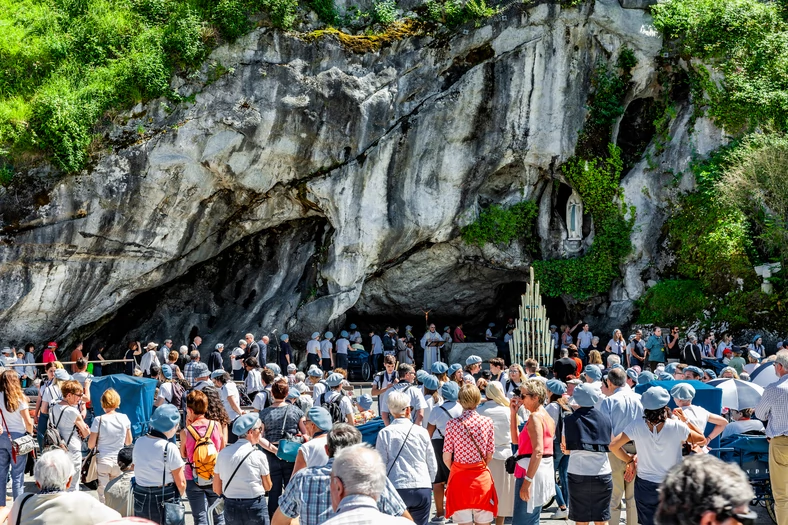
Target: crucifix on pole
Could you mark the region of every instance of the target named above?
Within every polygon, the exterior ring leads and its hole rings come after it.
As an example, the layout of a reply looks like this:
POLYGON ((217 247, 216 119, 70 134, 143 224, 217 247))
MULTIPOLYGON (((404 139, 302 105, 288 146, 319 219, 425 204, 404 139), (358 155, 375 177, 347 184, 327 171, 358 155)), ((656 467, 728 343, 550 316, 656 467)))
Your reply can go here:
POLYGON ((431 309, 427 309, 426 305, 425 307, 424 306, 421 310, 425 315, 425 328, 428 329, 429 327, 429 323, 428 318, 429 320, 429 313, 433 310, 431 309))

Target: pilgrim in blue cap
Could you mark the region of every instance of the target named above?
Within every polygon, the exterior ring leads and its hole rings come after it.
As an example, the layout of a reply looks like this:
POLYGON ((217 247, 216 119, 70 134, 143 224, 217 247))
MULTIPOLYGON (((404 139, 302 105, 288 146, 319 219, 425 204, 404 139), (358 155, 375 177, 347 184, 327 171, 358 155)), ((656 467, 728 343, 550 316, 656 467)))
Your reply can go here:
POLYGON ((653 386, 644 392, 641 396, 641 403, 644 409, 649 410, 658 410, 667 406, 670 401, 670 395, 666 389, 660 386, 653 386))
POLYGON ((279 365, 275 363, 266 363, 265 367, 271 370, 276 376, 281 375, 281 369, 279 365))
POLYGON ((437 361, 432 364, 431 369, 432 374, 440 375, 446 373, 449 369, 448 364, 438 361, 437 361))
POLYGON ((638 377, 639 375, 637 371, 633 368, 630 368, 626 370, 627 377, 636 382, 638 381, 638 377))
POLYGON ((319 338, 320 334, 319 332, 315 332, 311 334, 311 339, 315 339, 319 338))
POLYGON ((566 393, 567 389, 566 385, 561 381, 557 379, 551 379, 546 382, 546 386, 551 393, 557 395, 562 395, 566 393))
POLYGON ((690 400, 694 399, 696 393, 695 388, 691 385, 687 383, 679 383, 672 387, 670 394, 673 398, 680 400, 690 400))
POLYGON ((704 369, 705 374, 708 375, 713 381, 713 379, 717 379, 717 376, 715 371, 711 369, 704 369))
POLYGON ((356 324, 351 323, 349 327, 351 330, 355 330, 357 328, 356 324))
POLYGON ((239 437, 248 433, 249 431, 262 425, 262 422, 258 413, 248 413, 237 418, 234 422, 232 428, 232 432, 239 437))
POLYGON ((332 388, 339 386, 344 380, 344 376, 341 374, 335 372, 330 374, 326 380, 327 385, 332 388))
MULTIPOLYGON (((180 423, 180 413, 177 407, 169 403, 159 406, 153 413, 149 423, 152 429, 165 434, 177 428, 180 423)), ((259 415, 255 415, 259 418, 259 415)))
POLYGON ((340 333, 340 336, 343 338, 347 338, 348 336, 348 332, 346 330, 342 330, 340 333))
POLYGON ((443 384, 440 391, 444 400, 449 401, 457 401, 459 392, 459 387, 456 382, 452 381, 448 381, 443 384))
POLYGON ((284 342, 289 340, 289 335, 287 334, 283 334, 280 336, 280 340, 284 342))
POLYGON ((323 376, 323 374, 322 370, 317 367, 312 367, 307 372, 308 376, 313 377, 318 377, 318 378, 323 376))
POLYGON ((657 373, 657 379, 660 381, 671 381, 675 378, 671 374, 664 371, 657 373))
POLYGON ((582 407, 593 407, 598 403, 600 398, 599 393, 591 384, 586 383, 577 386, 574 390, 572 396, 575 403, 582 407))
POLYGON ((475 364, 481 364, 483 360, 482 359, 481 357, 474 355, 470 355, 466 360, 466 366, 469 366, 475 364))
POLYGON ((439 383, 438 378, 432 375, 426 375, 422 382, 425 389, 433 391, 437 391, 439 388, 439 383))
POLYGON ((600 369, 598 365, 590 364, 584 369, 583 374, 594 382, 601 381, 602 377, 602 372, 601 367, 600 369))
POLYGON ((462 370, 462 366, 460 364, 456 363, 450 366, 448 372, 449 377, 452 377, 458 371, 462 370))
POLYGON ((684 369, 685 375, 689 372, 697 376, 693 379, 702 379, 704 375, 704 372, 699 367, 693 366, 689 366, 684 369))
POLYGON ((328 410, 322 407, 312 407, 307 412, 306 419, 316 425, 321 431, 325 432, 330 431, 333 425, 332 418, 328 410))
POLYGON ((429 373, 422 369, 419 369, 416 373, 416 379, 419 383, 423 383, 424 379, 429 373))
POLYGON ((330 331, 326 331, 324 335, 324 339, 328 339, 329 340, 333 338, 334 336, 334 334, 330 331))
POLYGON ((161 370, 162 374, 165 378, 166 379, 170 380, 173 376, 171 367, 168 365, 164 365, 161 370))
POLYGON ((373 400, 370 394, 363 394, 358 398, 357 403, 361 409, 365 411, 370 409, 373 404, 373 400))
POLYGON ((670 363, 665 366, 664 371, 669 374, 672 375, 674 374, 677 368, 678 364, 679 363, 670 363))
POLYGON ((638 375, 637 381, 639 385, 641 384, 645 384, 653 382, 655 378, 654 374, 650 371, 647 370, 642 372, 638 375))

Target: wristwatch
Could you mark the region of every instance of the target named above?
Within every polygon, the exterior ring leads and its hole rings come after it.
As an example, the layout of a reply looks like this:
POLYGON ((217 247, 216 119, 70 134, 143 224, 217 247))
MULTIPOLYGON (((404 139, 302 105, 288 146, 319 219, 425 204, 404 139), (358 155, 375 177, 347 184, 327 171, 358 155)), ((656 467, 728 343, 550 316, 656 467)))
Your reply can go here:
POLYGON ((533 478, 528 477, 526 474, 524 477, 524 479, 527 481, 532 483, 533 482, 533 478))

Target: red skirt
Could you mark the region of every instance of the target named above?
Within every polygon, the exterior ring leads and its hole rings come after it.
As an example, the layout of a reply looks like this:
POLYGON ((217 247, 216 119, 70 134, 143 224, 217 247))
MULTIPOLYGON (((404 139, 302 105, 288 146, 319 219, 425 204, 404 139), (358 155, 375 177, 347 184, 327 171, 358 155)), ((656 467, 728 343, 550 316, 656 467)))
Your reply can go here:
POLYGON ((482 510, 491 512, 493 516, 497 516, 498 508, 498 502, 492 475, 485 463, 481 462, 470 464, 466 464, 454 462, 451 468, 446 488, 446 504, 445 515, 451 517, 455 511, 471 509, 482 510))

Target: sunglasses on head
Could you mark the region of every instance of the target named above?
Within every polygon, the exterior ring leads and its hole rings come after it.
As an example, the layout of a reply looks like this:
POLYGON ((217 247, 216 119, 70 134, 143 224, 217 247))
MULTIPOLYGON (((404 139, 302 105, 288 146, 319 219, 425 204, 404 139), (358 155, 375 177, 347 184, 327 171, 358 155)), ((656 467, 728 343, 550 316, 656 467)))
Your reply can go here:
POLYGON ((729 506, 724 508, 722 512, 717 514, 717 521, 723 522, 729 518, 733 518, 734 519, 743 525, 754 525, 758 517, 757 513, 749 508, 747 513, 737 513, 729 506))

